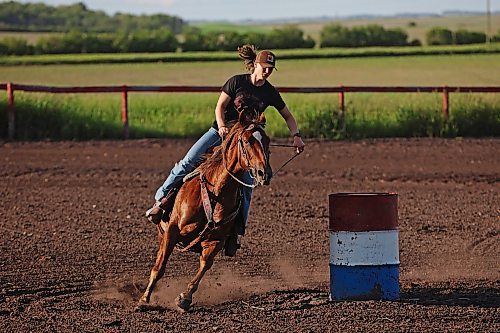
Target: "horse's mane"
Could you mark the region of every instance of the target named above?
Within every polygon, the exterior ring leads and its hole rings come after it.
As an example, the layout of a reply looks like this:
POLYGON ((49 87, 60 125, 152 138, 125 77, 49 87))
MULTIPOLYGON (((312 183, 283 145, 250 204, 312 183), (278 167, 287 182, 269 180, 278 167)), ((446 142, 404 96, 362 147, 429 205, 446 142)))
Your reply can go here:
POLYGON ((227 150, 231 145, 233 141, 245 128, 237 121, 236 122, 227 124, 230 129, 229 133, 227 135, 224 139, 221 145, 215 148, 213 153, 204 155, 204 161, 200 164, 199 169, 202 174, 206 176, 211 178, 211 177, 223 163, 223 152, 227 150))

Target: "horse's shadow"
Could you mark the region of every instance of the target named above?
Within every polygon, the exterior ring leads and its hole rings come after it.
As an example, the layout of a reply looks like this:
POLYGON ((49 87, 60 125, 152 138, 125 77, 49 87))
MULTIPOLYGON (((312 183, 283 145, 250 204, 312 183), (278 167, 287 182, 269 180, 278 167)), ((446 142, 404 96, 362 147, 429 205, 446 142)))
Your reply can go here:
POLYGON ((404 288, 401 293, 400 302, 422 305, 437 305, 460 306, 468 307, 469 306, 475 306, 483 308, 492 308, 500 306, 500 288, 496 287, 483 287, 479 286, 475 287, 446 285, 437 287, 421 286, 413 283, 409 288, 404 288))

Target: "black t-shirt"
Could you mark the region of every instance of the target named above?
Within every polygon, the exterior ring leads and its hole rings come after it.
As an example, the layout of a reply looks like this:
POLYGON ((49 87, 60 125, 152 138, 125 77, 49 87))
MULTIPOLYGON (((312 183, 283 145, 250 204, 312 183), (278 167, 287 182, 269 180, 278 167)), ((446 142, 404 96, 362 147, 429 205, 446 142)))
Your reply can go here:
MULTIPOLYGON (((269 105, 273 106, 280 111, 285 107, 285 103, 279 93, 273 85, 266 80, 262 86, 256 86, 251 83, 251 74, 240 74, 232 77, 225 83, 221 90, 230 96, 231 100, 228 104, 224 112, 224 116, 225 122, 233 121, 238 119, 239 115, 238 111, 236 110, 234 102, 235 98, 241 94, 259 101, 258 108, 260 113, 264 112, 269 105)), ((217 121, 214 121, 213 128, 218 129, 217 121)))

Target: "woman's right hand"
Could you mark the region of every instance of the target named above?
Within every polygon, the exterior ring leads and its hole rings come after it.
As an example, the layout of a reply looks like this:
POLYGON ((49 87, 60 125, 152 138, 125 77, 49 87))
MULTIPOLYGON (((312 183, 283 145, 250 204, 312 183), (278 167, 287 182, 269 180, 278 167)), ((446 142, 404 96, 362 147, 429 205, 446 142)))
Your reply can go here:
POLYGON ((218 132, 220 137, 223 138, 228 134, 229 130, 226 126, 221 126, 223 127, 219 127, 218 132))

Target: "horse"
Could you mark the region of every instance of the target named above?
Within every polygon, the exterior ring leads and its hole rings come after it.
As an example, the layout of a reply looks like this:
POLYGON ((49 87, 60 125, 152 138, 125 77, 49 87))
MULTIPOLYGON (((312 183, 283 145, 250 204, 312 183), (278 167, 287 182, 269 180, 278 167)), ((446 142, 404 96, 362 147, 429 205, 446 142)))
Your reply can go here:
POLYGON ((159 247, 155 263, 151 271, 148 285, 138 304, 137 309, 147 308, 154 288, 158 280, 164 275, 168 259, 177 245, 184 245, 183 251, 197 249, 200 253, 199 269, 194 277, 189 283, 186 290, 176 298, 175 303, 182 310, 187 311, 191 306, 193 294, 197 291, 200 282, 205 274, 211 267, 217 254, 221 250, 233 229, 241 203, 240 193, 243 185, 254 187, 265 183, 268 164, 270 138, 264 132, 265 120, 262 112, 259 117, 258 112, 245 109, 240 115, 238 121, 233 125, 221 144, 196 170, 199 175, 185 181, 177 194, 168 223, 162 222, 158 225, 159 247), (253 178, 253 184, 247 184, 241 181, 245 172, 250 172, 253 178))

